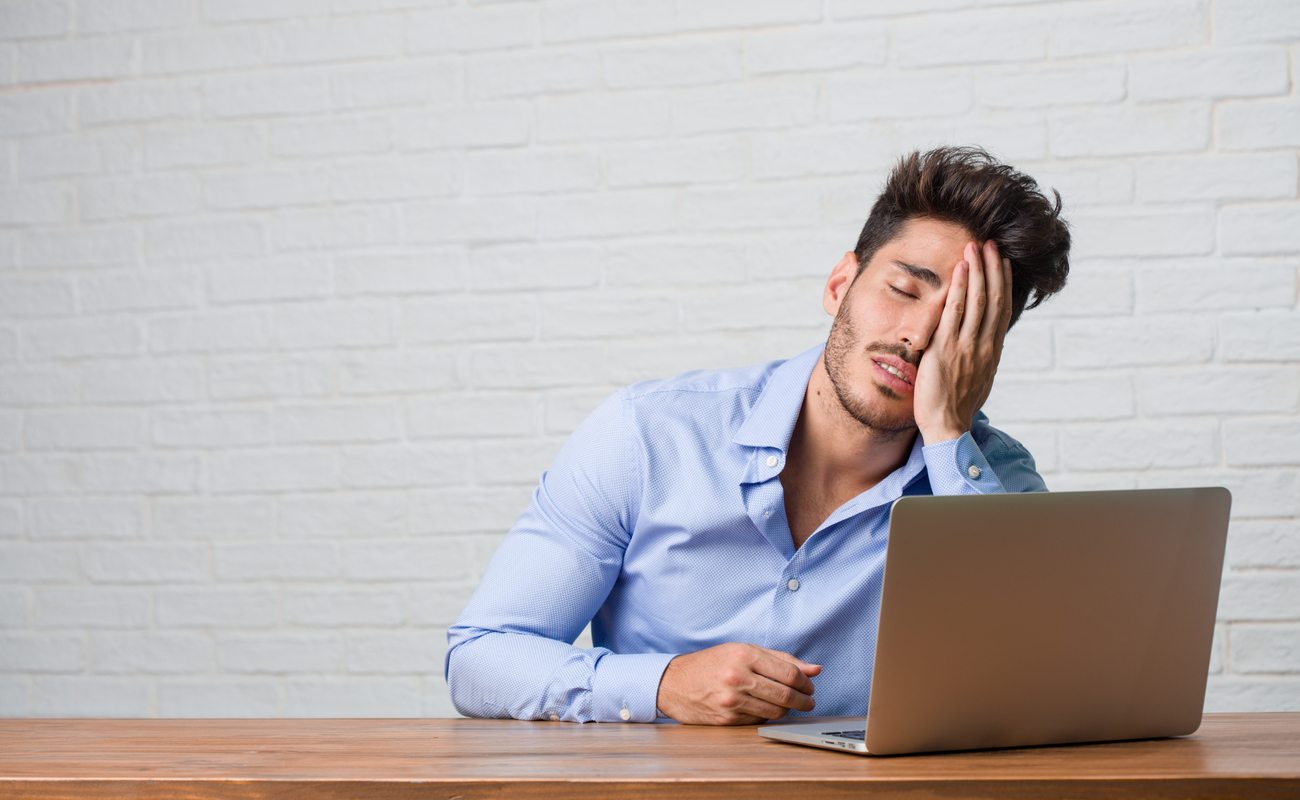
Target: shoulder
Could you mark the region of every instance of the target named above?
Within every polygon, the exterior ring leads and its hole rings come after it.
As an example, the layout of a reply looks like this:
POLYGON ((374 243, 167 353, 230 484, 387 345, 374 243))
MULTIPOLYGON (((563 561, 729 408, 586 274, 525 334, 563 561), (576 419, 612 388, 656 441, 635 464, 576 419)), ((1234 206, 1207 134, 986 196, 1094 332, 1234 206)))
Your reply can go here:
POLYGON ((652 403, 658 400, 665 400, 675 395, 754 393, 760 392, 773 370, 781 360, 748 366, 715 370, 697 369, 683 372, 671 377, 642 381, 623 388, 625 398, 634 402, 652 403))

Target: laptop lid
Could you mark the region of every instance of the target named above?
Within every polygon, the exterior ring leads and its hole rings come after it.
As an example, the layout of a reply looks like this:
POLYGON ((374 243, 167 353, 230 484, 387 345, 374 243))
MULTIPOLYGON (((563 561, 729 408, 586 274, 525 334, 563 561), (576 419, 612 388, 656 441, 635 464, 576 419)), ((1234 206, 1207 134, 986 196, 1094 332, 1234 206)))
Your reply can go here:
POLYGON ((886 754, 1184 735, 1195 731, 1201 720, 1227 533, 1230 495, 1226 488, 1201 488, 901 498, 893 504, 865 748, 869 753, 886 754))

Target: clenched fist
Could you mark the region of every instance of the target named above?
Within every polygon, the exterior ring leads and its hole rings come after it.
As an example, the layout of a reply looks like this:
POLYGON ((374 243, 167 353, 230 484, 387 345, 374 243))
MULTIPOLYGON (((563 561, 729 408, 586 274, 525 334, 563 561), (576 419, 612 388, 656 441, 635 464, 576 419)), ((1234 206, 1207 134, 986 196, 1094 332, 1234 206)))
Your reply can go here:
POLYGON ((688 724, 731 725, 753 724, 781 717, 789 710, 810 711, 814 706, 812 677, 820 673, 821 666, 802 661, 790 654, 749 644, 728 643, 673 658, 664 671, 659 686, 657 704, 660 711, 679 722, 688 724))

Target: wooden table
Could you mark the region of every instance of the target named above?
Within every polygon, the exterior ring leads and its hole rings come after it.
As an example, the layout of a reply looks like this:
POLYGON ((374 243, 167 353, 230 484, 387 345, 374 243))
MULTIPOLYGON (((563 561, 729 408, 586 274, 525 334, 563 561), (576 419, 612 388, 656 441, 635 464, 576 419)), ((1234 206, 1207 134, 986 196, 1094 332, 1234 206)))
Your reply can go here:
POLYGON ((808 798, 861 796, 923 798, 1229 798, 1300 798, 1300 713, 1207 715, 1199 732, 1187 738, 930 755, 869 758, 761 740, 752 728, 712 728, 669 725, 587 724, 450 719, 240 720, 0 720, 0 798, 479 798, 483 797, 808 798))

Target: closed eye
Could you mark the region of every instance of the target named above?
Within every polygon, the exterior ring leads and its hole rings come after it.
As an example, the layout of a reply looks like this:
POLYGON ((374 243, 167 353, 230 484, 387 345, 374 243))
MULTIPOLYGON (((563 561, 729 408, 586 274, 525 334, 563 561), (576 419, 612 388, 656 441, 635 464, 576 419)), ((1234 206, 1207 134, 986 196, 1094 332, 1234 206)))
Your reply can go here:
POLYGON ((919 299, 914 295, 904 291, 892 285, 889 285, 889 289, 896 294, 913 299, 919 299))

